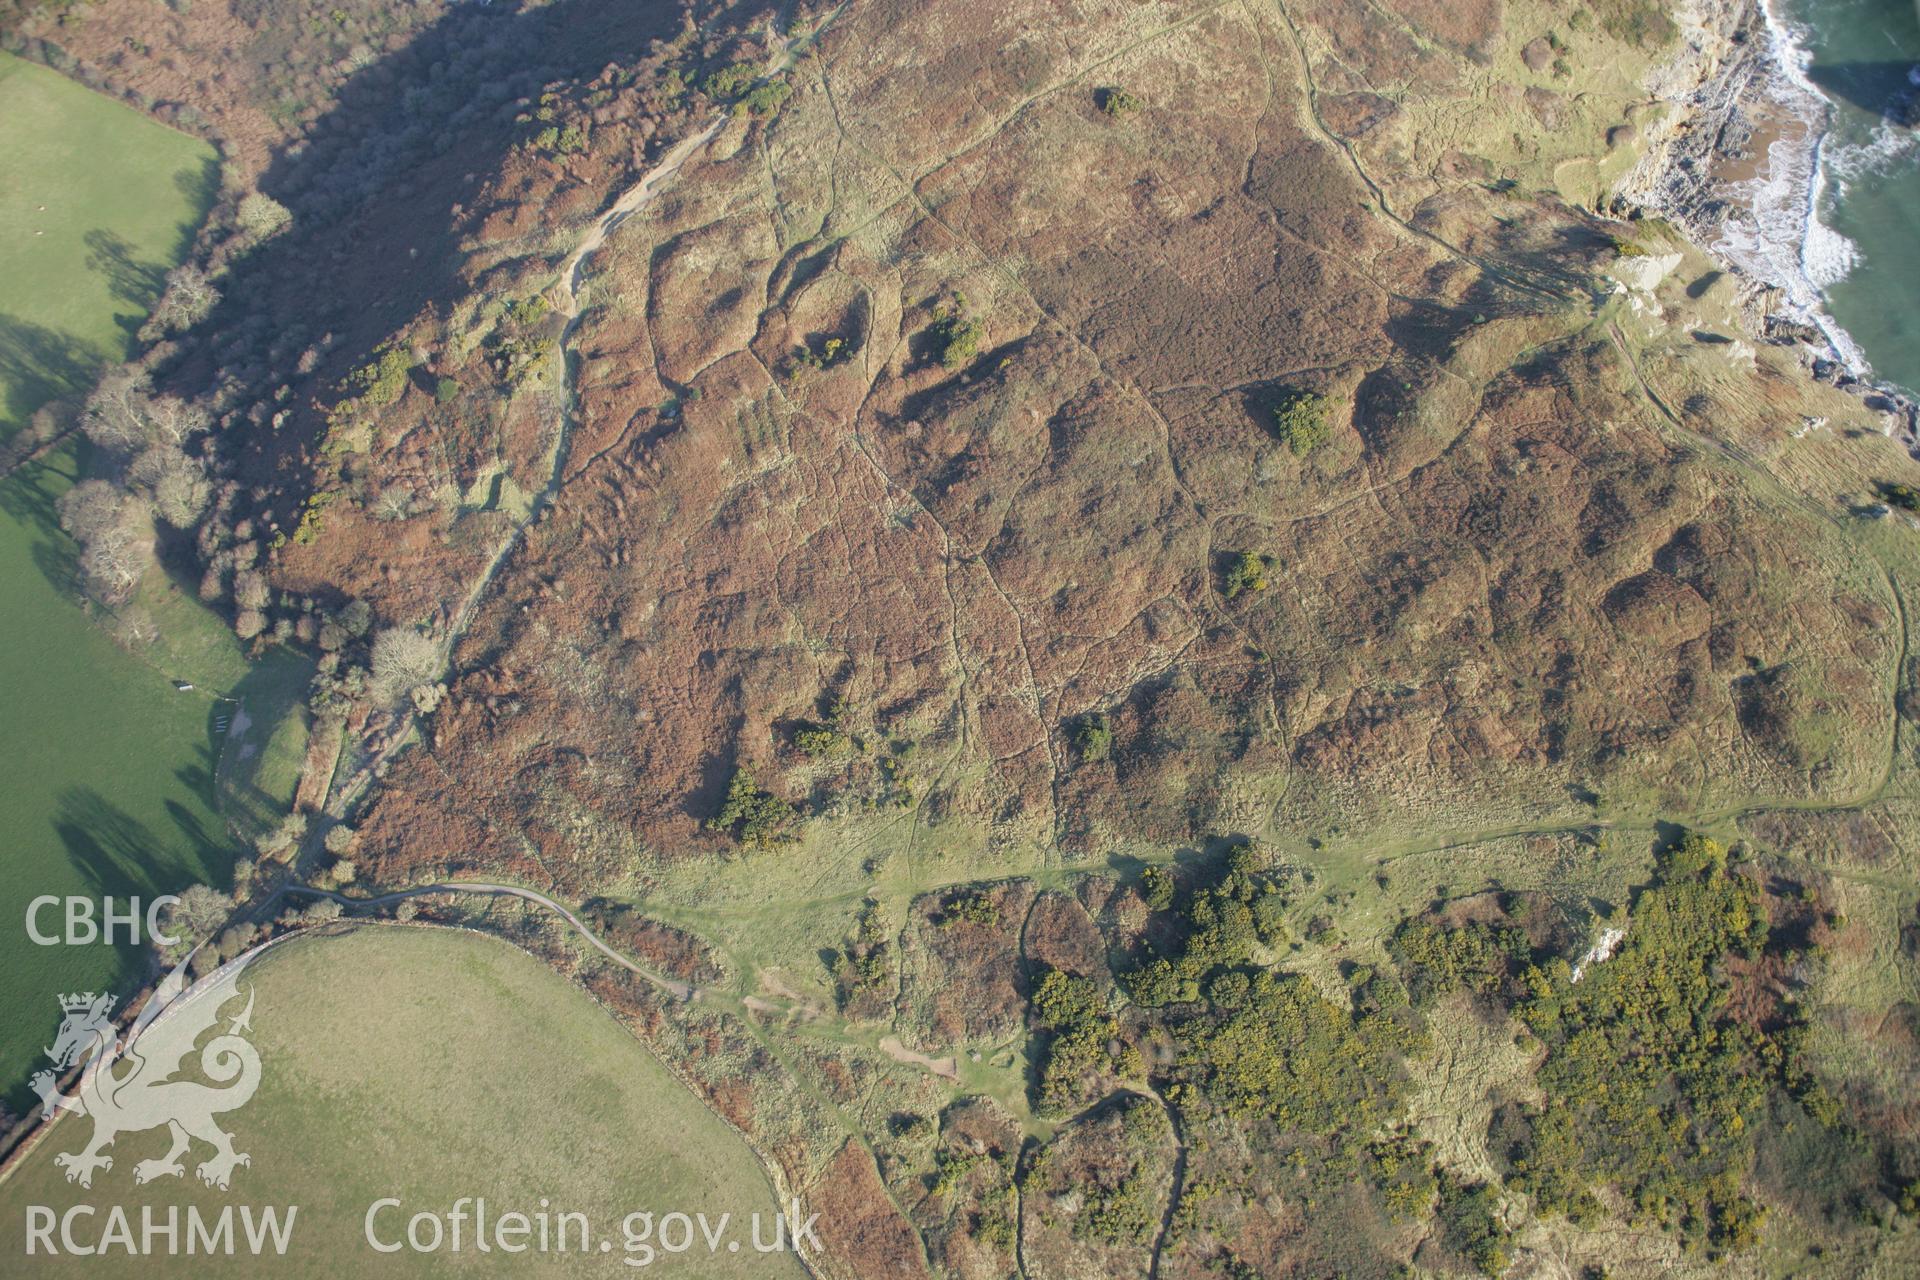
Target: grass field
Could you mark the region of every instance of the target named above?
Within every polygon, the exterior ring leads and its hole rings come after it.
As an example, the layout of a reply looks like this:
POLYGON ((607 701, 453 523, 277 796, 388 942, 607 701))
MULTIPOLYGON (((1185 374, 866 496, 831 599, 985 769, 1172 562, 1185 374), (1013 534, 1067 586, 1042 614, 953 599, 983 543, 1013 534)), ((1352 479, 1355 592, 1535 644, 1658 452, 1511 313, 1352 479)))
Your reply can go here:
POLYGON ((82 384, 101 363, 124 355, 129 335, 146 319, 167 272, 183 255, 217 188, 217 160, 207 144, 171 130, 41 67, 0 54, 0 113, 7 122, 0 145, 0 276, 9 283, 0 310, 0 433, 7 434, 41 404, 82 384))
MULTIPOLYGON (((264 1064, 259 1094, 223 1122, 253 1164, 239 1169, 228 1194, 204 1188, 191 1175, 134 1187, 132 1165, 165 1149, 164 1133, 126 1134, 116 1143, 114 1169, 97 1175, 90 1193, 68 1185, 51 1159, 83 1144, 87 1121, 60 1123, 0 1189, 0 1257, 21 1258, 26 1205, 123 1204, 138 1222, 141 1206, 197 1205, 207 1215, 230 1203, 300 1207, 286 1259, 183 1257, 172 1265, 200 1275, 626 1274, 622 1220, 634 1211, 731 1213, 730 1234, 742 1247, 709 1258, 705 1246, 655 1260, 664 1273, 707 1277, 799 1275, 791 1256, 753 1252, 747 1222, 757 1211, 769 1240, 777 1195, 753 1154, 591 999, 542 964, 494 938, 439 929, 369 926, 328 937, 305 937, 268 952, 254 968, 254 1043, 264 1064), (370 1204, 384 1197, 399 1197, 404 1211, 377 1219, 383 1240, 399 1236, 413 1212, 446 1210, 461 1196, 485 1197, 490 1216, 514 1210, 586 1213, 596 1248, 587 1255, 506 1257, 464 1253, 380 1255, 365 1244, 363 1220, 370 1204)), ((117 1257, 54 1261, 44 1273, 173 1274, 173 1267, 117 1257)))
MULTIPOLYGON (((57 1018, 56 992, 112 986, 122 978, 131 953, 103 947, 39 947, 21 927, 27 903, 37 895, 149 896, 198 880, 225 881, 234 849, 214 787, 216 692, 245 695, 262 744, 278 718, 303 695, 306 664, 291 658, 250 668, 230 632, 186 591, 155 574, 139 601, 161 626, 164 639, 135 657, 118 648, 74 603, 71 544, 57 528, 52 504, 81 471, 77 450, 61 449, 0 483, 0 750, 8 765, 0 775, 0 961, 9 976, 0 1004, 0 1094, 18 1107, 25 1079, 57 1018), (170 676, 199 686, 192 695, 174 692, 170 676)), ((211 197, 214 158, 210 148, 39 67, 0 54, 0 304, 0 436, 11 434, 46 398, 79 392, 101 363, 123 356, 167 269, 183 252, 211 197)), ((258 787, 291 793, 278 743, 260 754, 258 787)))

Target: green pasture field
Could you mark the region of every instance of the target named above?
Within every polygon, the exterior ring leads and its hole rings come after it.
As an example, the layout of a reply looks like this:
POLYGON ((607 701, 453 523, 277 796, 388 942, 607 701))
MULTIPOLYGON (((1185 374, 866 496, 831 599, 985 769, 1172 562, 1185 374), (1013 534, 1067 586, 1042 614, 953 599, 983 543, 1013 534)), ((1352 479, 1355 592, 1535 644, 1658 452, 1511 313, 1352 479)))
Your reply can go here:
MULTIPOLYGON (((215 792, 215 762, 226 741, 215 732, 234 706, 215 695, 244 697, 258 745, 239 773, 284 808, 293 788, 284 761, 301 751, 272 731, 303 698, 307 665, 287 653, 250 666, 229 630, 182 585, 155 573, 137 601, 160 626, 163 639, 129 655, 78 605, 71 543, 59 529, 53 503, 83 473, 82 449, 65 445, 0 481, 0 814, 0 961, 9 976, 0 1003, 0 1098, 20 1110, 26 1078, 57 1021, 57 993, 117 986, 138 957, 134 947, 34 945, 24 928, 27 905, 39 896, 150 897, 198 881, 225 884, 237 846, 215 792), (173 679, 197 686, 180 693, 173 679)), ((126 356, 133 336, 212 201, 219 178, 212 148, 39 66, 0 54, 0 439, 12 435, 48 399, 81 395, 100 366, 126 356)))
POLYGON ((259 1091, 250 1103, 221 1117, 237 1148, 251 1157, 224 1193, 199 1184, 192 1167, 212 1149, 192 1153, 185 1175, 134 1186, 133 1165, 167 1150, 165 1130, 125 1134, 113 1145, 114 1163, 86 1192, 65 1182, 53 1156, 85 1145, 91 1122, 63 1119, 0 1187, 0 1258, 22 1259, 27 1206, 122 1205, 138 1224, 142 1207, 194 1206, 209 1220, 227 1205, 298 1207, 286 1257, 199 1257, 158 1262, 122 1256, 52 1259, 33 1274, 151 1275, 190 1265, 196 1275, 295 1276, 626 1274, 781 1277, 803 1274, 791 1255, 754 1251, 750 1215, 760 1213, 762 1242, 771 1242, 779 1197, 757 1160, 736 1134, 585 993, 535 959, 494 938, 440 928, 374 925, 302 937, 267 951, 241 983, 254 997, 251 1040, 263 1061, 259 1091), (376 1252, 366 1241, 367 1209, 386 1197, 402 1202, 375 1215, 374 1234, 384 1245, 403 1238, 409 1217, 426 1210, 443 1216, 460 1197, 485 1198, 490 1218, 512 1211, 585 1214, 593 1247, 543 1255, 474 1252, 469 1218, 461 1253, 376 1252), (732 1215, 712 1257, 696 1226, 693 1250, 657 1256, 645 1270, 629 1265, 624 1220, 637 1211, 707 1213, 709 1227, 732 1215))

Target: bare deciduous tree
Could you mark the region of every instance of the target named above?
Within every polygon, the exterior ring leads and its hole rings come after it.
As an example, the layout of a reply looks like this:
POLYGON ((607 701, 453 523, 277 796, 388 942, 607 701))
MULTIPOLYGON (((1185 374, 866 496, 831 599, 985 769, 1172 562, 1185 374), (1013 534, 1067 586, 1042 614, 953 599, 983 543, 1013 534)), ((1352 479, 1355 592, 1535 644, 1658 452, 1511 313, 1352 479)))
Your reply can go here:
POLYGON ((434 684, 444 664, 439 645, 432 636, 413 627, 392 627, 383 630, 376 636, 372 649, 373 692, 382 702, 391 703, 407 695, 417 686, 434 684))
POLYGON ((142 337, 157 338, 171 332, 189 328, 209 315, 220 299, 220 292, 206 271, 194 264, 186 264, 169 273, 165 289, 149 321, 141 331, 142 337))
POLYGON ((292 216, 284 205, 260 192, 251 192, 241 200, 236 212, 236 222, 239 228, 256 242, 269 238, 291 224, 292 216))
POLYGON ((372 504, 372 512, 376 518, 385 521, 397 521, 407 519, 413 513, 414 497, 411 486, 404 484, 395 484, 384 488, 372 504))
POLYGON ((176 937, 183 946, 197 943, 209 937, 224 923, 233 905, 228 896, 203 884, 195 884, 182 891, 177 901, 166 908, 161 932, 176 937))
POLYGON ((131 365, 120 365, 105 371, 83 406, 82 425, 84 432, 93 443, 112 452, 128 455, 138 452, 152 438, 147 418, 148 388, 145 372, 131 365))
POLYGON ((189 529, 196 523, 211 499, 212 487, 199 463, 188 457, 171 444, 156 444, 141 455, 129 470, 129 482, 152 493, 155 513, 173 528, 189 529))
POLYGON ((49 442, 68 430, 76 421, 74 408, 70 401, 55 401, 36 410, 29 419, 29 438, 38 443, 49 442))
POLYGON ((149 418, 156 436, 163 441, 176 447, 183 445, 189 438, 208 429, 212 419, 205 406, 195 401, 185 401, 173 396, 156 396, 149 401, 149 418))
POLYGON ((89 590, 106 604, 117 604, 126 600, 153 559, 154 532, 151 513, 146 502, 99 479, 78 483, 58 500, 57 509, 62 525, 81 547, 80 566, 89 590))
POLYGON ((204 405, 170 396, 153 394, 146 372, 136 365, 119 365, 103 374, 86 400, 82 413, 82 429, 96 445, 121 456, 136 455, 157 441, 177 449, 210 426, 210 415, 204 405))
POLYGON ((129 605, 112 614, 109 629, 114 640, 124 648, 136 649, 152 643, 158 639, 160 634, 158 626, 149 611, 136 605, 129 605))
POLYGON ((269 603, 271 592, 265 574, 257 569, 246 569, 235 574, 233 587, 235 602, 244 608, 261 609, 269 603))
POLYGON ((340 904, 329 899, 319 901, 308 907, 299 915, 300 922, 309 925, 323 924, 339 918, 343 910, 340 904))
POLYGON ((217 941, 217 949, 221 956, 230 959, 243 953, 252 945, 258 935, 258 926, 249 922, 242 922, 228 927, 221 932, 217 941))
POLYGON ((270 858, 289 857, 297 848, 306 831, 308 819, 304 813, 294 813, 286 816, 274 831, 257 839, 256 847, 263 857, 270 858))
POLYGON ((364 600, 354 599, 348 601, 341 609, 337 615, 338 620, 349 635, 356 638, 366 635, 371 626, 372 618, 371 608, 364 600))

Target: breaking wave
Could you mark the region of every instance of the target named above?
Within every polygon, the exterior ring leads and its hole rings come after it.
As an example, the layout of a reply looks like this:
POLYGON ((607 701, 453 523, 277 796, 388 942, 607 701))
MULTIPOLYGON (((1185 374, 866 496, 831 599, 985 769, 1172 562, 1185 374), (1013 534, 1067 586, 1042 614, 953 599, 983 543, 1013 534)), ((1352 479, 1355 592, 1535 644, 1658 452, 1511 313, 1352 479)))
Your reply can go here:
POLYGON ((1860 377, 1872 372, 1857 343, 1827 314, 1824 291, 1847 277, 1860 261, 1859 246, 1822 220, 1822 211, 1845 193, 1845 183, 1873 172, 1914 147, 1912 136, 1883 124, 1865 144, 1848 144, 1837 135, 1835 106, 1809 77, 1808 33, 1779 15, 1775 0, 1760 0, 1768 40, 1762 87, 1787 117, 1808 122, 1807 131, 1780 137, 1770 144, 1764 172, 1734 187, 1743 209, 1723 222, 1714 250, 1753 276, 1780 286, 1785 312, 1820 329, 1843 366, 1860 377))

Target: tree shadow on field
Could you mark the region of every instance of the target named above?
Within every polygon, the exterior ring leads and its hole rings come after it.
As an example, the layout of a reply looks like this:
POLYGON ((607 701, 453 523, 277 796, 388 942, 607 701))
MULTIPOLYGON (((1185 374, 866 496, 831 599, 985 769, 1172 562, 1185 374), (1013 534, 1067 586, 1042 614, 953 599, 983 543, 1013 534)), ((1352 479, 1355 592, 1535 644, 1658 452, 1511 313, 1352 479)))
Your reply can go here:
POLYGON ((72 455, 56 452, 23 466, 0 482, 0 510, 21 523, 33 536, 29 553, 37 570, 58 594, 77 594, 81 588, 77 546, 60 526, 54 490, 56 478, 73 481, 72 455))
MULTIPOLYGON (((178 891, 196 881, 221 882, 232 851, 226 844, 211 839, 199 819, 177 805, 168 804, 168 813, 192 850, 185 855, 178 838, 162 837, 92 787, 74 787, 60 793, 52 825, 70 863, 86 883, 78 895, 92 900, 95 926, 104 925, 104 899, 111 897, 116 914, 130 910, 129 899, 139 898, 143 929, 146 909, 156 895, 178 891)), ((128 938, 124 927, 117 926, 112 946, 123 964, 122 976, 113 983, 122 993, 130 988, 143 966, 144 941, 128 938)), ((24 1079, 0 1083, 0 1102, 20 1114, 36 1099, 24 1079)), ((59 931, 59 909, 47 909, 41 921, 42 928, 59 931)), ((50 891, 51 887, 21 886, 22 901, 50 891)), ((9 1001, 10 1009, 23 1007, 24 997, 17 990, 9 1001)))
MULTIPOLYGON (((226 844, 223 833, 209 830, 201 818, 176 801, 168 799, 164 806, 169 817, 182 834, 196 847, 217 852, 226 844)), ((182 772, 200 773, 205 779, 204 787, 195 789, 201 791, 204 799, 211 803, 211 777, 198 770, 182 772)))
POLYGON ((24 465, 0 481, 0 510, 24 526, 31 542, 27 549, 37 571, 58 594, 78 595, 81 585, 77 546, 60 526, 54 491, 56 479, 71 480, 72 455, 56 452, 24 465))
POLYGON ((184 257, 191 244, 197 228, 218 198, 222 179, 221 168, 217 159, 209 155, 196 167, 189 167, 178 170, 172 176, 173 185, 188 201, 193 211, 192 221, 181 226, 182 241, 173 257, 184 257))
POLYGON ((75 598, 77 603, 84 594, 84 585, 79 566, 79 548, 59 526, 51 504, 47 502, 41 525, 41 530, 45 536, 34 544, 32 554, 35 567, 56 591, 75 598))
POLYGON ((88 251, 86 266, 88 270, 104 278, 113 297, 137 308, 140 314, 133 322, 136 329, 146 314, 153 308, 165 286, 167 269, 163 263, 141 261, 135 254, 133 245, 118 235, 103 228, 86 232, 82 239, 88 251))
POLYGON ((732 779, 738 768, 736 751, 730 749, 706 754, 700 762, 697 781, 684 797, 679 809, 685 816, 703 824, 720 810, 727 794, 732 779))
MULTIPOLYGON (((183 788, 197 796, 211 808, 215 806, 216 795, 214 770, 217 748, 210 744, 197 744, 194 749, 195 761, 174 770, 174 776, 183 788)), ((222 704, 215 704, 215 709, 209 712, 207 727, 210 738, 212 726, 222 704)), ((183 816, 192 817, 181 810, 180 814, 172 814, 178 823, 183 816)))
MULTIPOLYGON (((59 331, 0 312, 0 421, 23 426, 36 410, 55 399, 76 394, 89 385, 109 356, 97 346, 59 331)), ((69 592, 77 582, 76 548, 60 528, 53 493, 53 469, 66 465, 62 454, 57 453, 23 465, 0 479, 0 509, 37 534, 30 551, 37 568, 58 591, 69 592)))
POLYGON ((204 825, 178 805, 169 804, 169 814, 192 853, 183 854, 179 838, 159 835, 92 787, 74 787, 61 793, 53 826, 73 865, 88 879, 92 896, 144 896, 175 890, 221 866, 230 849, 206 831, 204 825))
POLYGON ((1577 221, 1556 222, 1545 236, 1536 236, 1512 250, 1534 279, 1547 283, 1567 298, 1597 300, 1594 276, 1616 253, 1616 237, 1609 228, 1583 218, 1577 221))
POLYGON ((25 424, 28 418, 45 403, 77 392, 90 385, 97 372, 109 360, 109 354, 92 343, 0 311, 0 382, 4 387, 4 401, 0 401, 0 417, 9 428, 25 424))
POLYGON ((1713 269, 1706 272, 1688 285, 1686 289, 1687 296, 1691 299, 1698 300, 1706 296, 1725 275, 1724 271, 1713 269))

